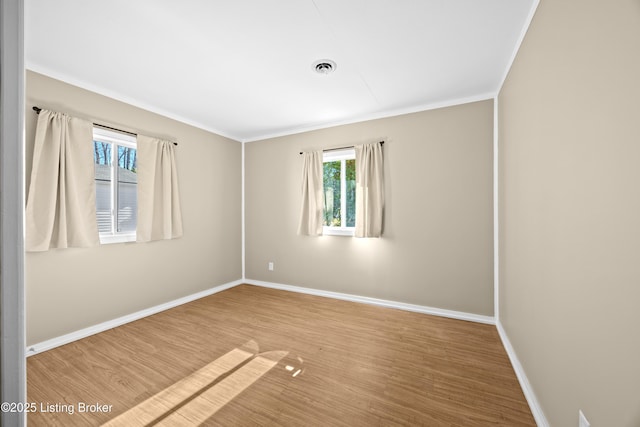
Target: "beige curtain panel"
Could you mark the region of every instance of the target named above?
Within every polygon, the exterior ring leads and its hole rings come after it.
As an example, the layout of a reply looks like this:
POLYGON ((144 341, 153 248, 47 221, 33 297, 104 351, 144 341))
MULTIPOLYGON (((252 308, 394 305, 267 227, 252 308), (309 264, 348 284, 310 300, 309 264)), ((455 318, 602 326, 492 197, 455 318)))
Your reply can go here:
POLYGON ((26 238, 25 247, 27 251, 45 251, 52 248, 87 247, 99 245, 99 238, 96 218, 95 181, 92 126, 91 122, 48 110, 41 110, 38 119, 36 131, 30 184, 28 194, 25 217, 26 225, 26 238))
POLYGON ((382 233, 382 229, 384 202, 383 157, 381 144, 377 142, 376 143, 357 145, 355 146, 356 180, 356 204, 355 237, 380 237, 382 233))
POLYGON ((137 149, 138 203, 136 239, 140 242, 177 238, 183 236, 182 221, 174 145, 173 142, 145 136, 137 135, 137 149))
POLYGON ((318 236, 322 235, 323 227, 323 211, 324 207, 323 186, 323 151, 303 152, 302 196, 298 234, 299 235, 318 236))

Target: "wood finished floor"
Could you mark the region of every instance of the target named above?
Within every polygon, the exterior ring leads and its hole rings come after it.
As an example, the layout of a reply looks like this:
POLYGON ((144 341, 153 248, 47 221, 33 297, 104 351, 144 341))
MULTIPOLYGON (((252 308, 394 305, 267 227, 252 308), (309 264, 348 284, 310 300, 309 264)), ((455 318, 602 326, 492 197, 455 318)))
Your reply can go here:
POLYGON ((493 326, 245 285, 240 286, 28 358, 28 402, 72 405, 75 413, 39 411, 28 415, 29 426, 151 425, 282 426, 496 426, 536 426, 494 325, 493 326), (78 402, 112 405, 111 413, 78 413, 78 402))

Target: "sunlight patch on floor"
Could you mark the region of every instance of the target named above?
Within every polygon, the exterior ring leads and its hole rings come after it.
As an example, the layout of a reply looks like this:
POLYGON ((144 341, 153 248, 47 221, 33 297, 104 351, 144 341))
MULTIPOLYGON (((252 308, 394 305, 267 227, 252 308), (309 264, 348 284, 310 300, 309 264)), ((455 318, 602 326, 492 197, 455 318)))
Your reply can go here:
POLYGON ((259 348, 257 343, 252 339, 239 348, 235 348, 187 377, 177 382, 106 423, 102 426, 114 427, 121 426, 131 427, 153 425, 184 425, 186 419, 190 424, 204 421, 276 365, 289 352, 283 351, 275 351, 258 354, 259 348))
POLYGON ((174 426, 199 425, 215 414, 220 409, 271 369, 283 358, 289 353, 285 351, 270 351, 257 356, 236 371, 202 393, 191 401, 160 421, 157 425, 162 426, 174 426))

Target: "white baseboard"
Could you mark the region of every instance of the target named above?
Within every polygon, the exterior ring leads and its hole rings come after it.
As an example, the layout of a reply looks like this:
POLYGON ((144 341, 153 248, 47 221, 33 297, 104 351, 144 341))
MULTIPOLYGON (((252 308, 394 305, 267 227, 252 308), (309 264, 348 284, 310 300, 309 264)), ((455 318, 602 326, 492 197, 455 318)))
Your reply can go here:
POLYGON ((421 313, 487 324, 495 324, 494 317, 430 307, 354 295, 281 284, 248 279, 244 280, 241 279, 171 301, 89 327, 29 346, 26 351, 26 356, 28 357, 119 326, 216 293, 236 286, 245 283, 253 285, 319 296, 392 308, 421 313))
POLYGON ((538 427, 548 427, 550 426, 543 412, 539 402, 536 397, 532 387, 518 358, 502 325, 499 318, 496 323, 496 326, 504 347, 508 355, 519 382, 538 427))
POLYGON ((26 356, 31 356, 54 348, 125 324, 166 310, 193 301, 231 288, 243 283, 243 280, 238 280, 221 285, 149 308, 127 315, 95 325, 70 333, 35 344, 27 347, 26 356))
POLYGON ((264 287, 319 296, 373 305, 433 315, 474 322, 495 325, 495 321, 494 317, 431 307, 361 296, 322 290, 256 280, 250 279, 245 279, 244 283, 264 287))
POLYGON ((494 317, 393 301, 316 289, 248 279, 240 279, 146 309, 92 326, 29 346, 26 352, 27 357, 49 350, 54 348, 125 324, 231 288, 244 283, 263 287, 355 302, 456 319, 492 325, 496 325, 498 332, 515 372, 538 427, 549 427, 549 424, 504 329, 500 321, 496 321, 494 317))

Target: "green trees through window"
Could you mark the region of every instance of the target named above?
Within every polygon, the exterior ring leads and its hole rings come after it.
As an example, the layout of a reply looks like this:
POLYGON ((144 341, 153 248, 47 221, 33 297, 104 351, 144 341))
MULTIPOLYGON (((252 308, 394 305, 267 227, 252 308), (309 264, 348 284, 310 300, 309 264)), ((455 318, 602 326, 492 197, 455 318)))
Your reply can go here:
POLYGON ((353 150, 345 150, 347 151, 335 154, 325 154, 325 160, 323 164, 324 206, 324 218, 323 225, 330 227, 355 227, 355 162, 353 150))
POLYGON ((334 161, 323 163, 324 171, 323 181, 324 185, 324 218, 323 225, 328 226, 341 226, 341 169, 342 161, 334 161))

